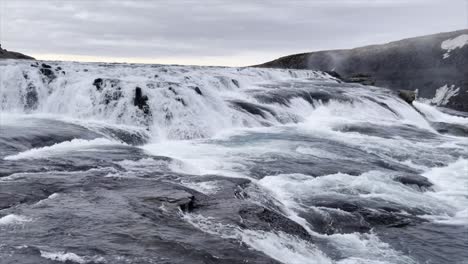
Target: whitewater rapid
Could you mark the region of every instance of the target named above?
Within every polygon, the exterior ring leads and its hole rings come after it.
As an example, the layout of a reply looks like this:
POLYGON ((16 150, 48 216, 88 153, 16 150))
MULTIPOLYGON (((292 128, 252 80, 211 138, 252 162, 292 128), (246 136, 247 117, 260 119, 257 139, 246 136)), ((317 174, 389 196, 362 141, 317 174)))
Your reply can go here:
POLYGON ((450 114, 423 102, 406 103, 388 89, 344 83, 323 72, 299 70, 93 63, 0 61, 0 98, 0 256, 13 263, 246 263, 462 263, 466 258, 468 215, 468 118, 462 114, 450 114))

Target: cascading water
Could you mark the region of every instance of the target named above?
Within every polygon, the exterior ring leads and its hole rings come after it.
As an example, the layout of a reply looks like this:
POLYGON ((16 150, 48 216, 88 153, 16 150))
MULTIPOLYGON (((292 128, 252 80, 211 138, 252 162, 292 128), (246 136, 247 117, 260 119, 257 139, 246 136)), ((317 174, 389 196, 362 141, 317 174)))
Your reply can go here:
POLYGON ((344 83, 324 73, 313 71, 154 65, 1 61, 0 69, 0 255, 5 263, 376 263, 462 263, 467 258, 468 184, 468 117, 445 113, 432 106, 417 101, 410 106, 387 89, 344 83))

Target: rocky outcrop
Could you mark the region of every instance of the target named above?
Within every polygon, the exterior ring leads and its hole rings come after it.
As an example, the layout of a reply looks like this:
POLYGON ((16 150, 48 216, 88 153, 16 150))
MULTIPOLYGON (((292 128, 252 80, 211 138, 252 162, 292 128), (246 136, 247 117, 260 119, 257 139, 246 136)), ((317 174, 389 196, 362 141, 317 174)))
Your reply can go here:
POLYGON ((410 104, 416 99, 416 92, 407 90, 399 90, 398 93, 399 97, 405 101, 410 104))
POLYGON ((150 112, 149 105, 147 104, 148 98, 146 95, 143 95, 142 90, 140 87, 136 87, 135 91, 134 104, 137 107, 141 110, 146 114, 149 114, 150 112))
POLYGON ((343 81, 354 82, 379 86, 396 90, 418 90, 418 96, 425 98, 434 98, 438 89, 445 86, 449 86, 459 90, 446 103, 446 107, 462 111, 468 111, 468 43, 462 42, 468 39, 468 29, 401 40, 381 45, 374 45, 352 49, 323 51, 291 55, 256 66, 259 67, 284 68, 299 69, 311 69, 332 72, 343 81))
POLYGON ((8 50, 2 48, 0 43, 0 59, 27 59, 34 60, 34 58, 17 52, 8 51, 8 50))
POLYGON ((405 185, 411 185, 419 187, 417 188, 425 189, 429 188, 433 185, 429 180, 429 179, 425 177, 420 175, 415 175, 409 174, 407 175, 400 175, 394 178, 394 180, 401 183, 405 185))

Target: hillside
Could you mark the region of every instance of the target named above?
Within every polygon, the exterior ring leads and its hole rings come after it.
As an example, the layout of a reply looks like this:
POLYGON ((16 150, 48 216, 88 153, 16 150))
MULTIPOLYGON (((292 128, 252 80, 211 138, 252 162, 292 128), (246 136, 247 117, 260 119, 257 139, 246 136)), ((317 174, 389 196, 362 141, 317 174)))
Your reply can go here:
POLYGON ((0 59, 30 59, 34 60, 34 58, 23 54, 18 52, 7 51, 7 50, 2 48, 0 43, 0 59))
POLYGON ((419 97, 431 99, 434 104, 445 106, 457 110, 468 111, 468 29, 406 39, 381 45, 374 45, 344 50, 332 50, 298 54, 283 57, 257 66, 258 67, 304 69, 310 69, 336 72, 342 79, 395 89, 419 90, 419 97))

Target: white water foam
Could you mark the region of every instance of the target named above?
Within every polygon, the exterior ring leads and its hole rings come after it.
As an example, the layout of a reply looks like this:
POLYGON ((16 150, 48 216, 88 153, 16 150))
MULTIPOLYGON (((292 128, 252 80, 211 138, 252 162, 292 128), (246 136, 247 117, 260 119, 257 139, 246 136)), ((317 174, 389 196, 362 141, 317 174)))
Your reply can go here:
POLYGON ((51 252, 43 250, 41 250, 40 253, 43 258, 59 262, 69 263, 69 262, 81 264, 92 263, 105 263, 105 259, 102 257, 98 256, 90 257, 86 257, 88 256, 83 257, 71 252, 65 252, 61 251, 57 252, 51 252))
POLYGON ((415 101, 414 100, 413 105, 420 111, 430 120, 436 122, 442 122, 460 124, 464 125, 468 125, 468 118, 446 114, 440 111, 435 107, 427 104, 415 101))
POLYGON ((78 139, 74 139, 70 141, 67 141, 44 147, 31 149, 14 155, 7 156, 3 159, 8 160, 33 159, 39 159, 63 154, 71 151, 78 150, 91 150, 95 147, 101 146, 116 145, 123 144, 123 143, 115 141, 110 140, 105 138, 100 138, 91 140, 78 139))
POLYGON ((254 249, 263 252, 274 259, 289 264, 330 264, 334 263, 314 245, 306 241, 291 235, 281 232, 269 232, 257 230, 244 230, 237 227, 218 223, 214 219, 205 217, 201 215, 191 214, 185 214, 184 217, 187 221, 204 232, 211 234, 218 235, 224 238, 237 239, 245 243, 254 249))
POLYGON ((0 218, 0 226, 13 225, 20 224, 32 221, 32 220, 24 216, 14 214, 10 214, 0 218))
POLYGON ((433 168, 423 174, 426 177, 433 183, 434 192, 426 192, 428 196, 433 197, 455 208, 455 211, 451 214, 426 216, 440 223, 462 225, 468 225, 468 159, 460 159, 444 167, 439 167, 433 168))

